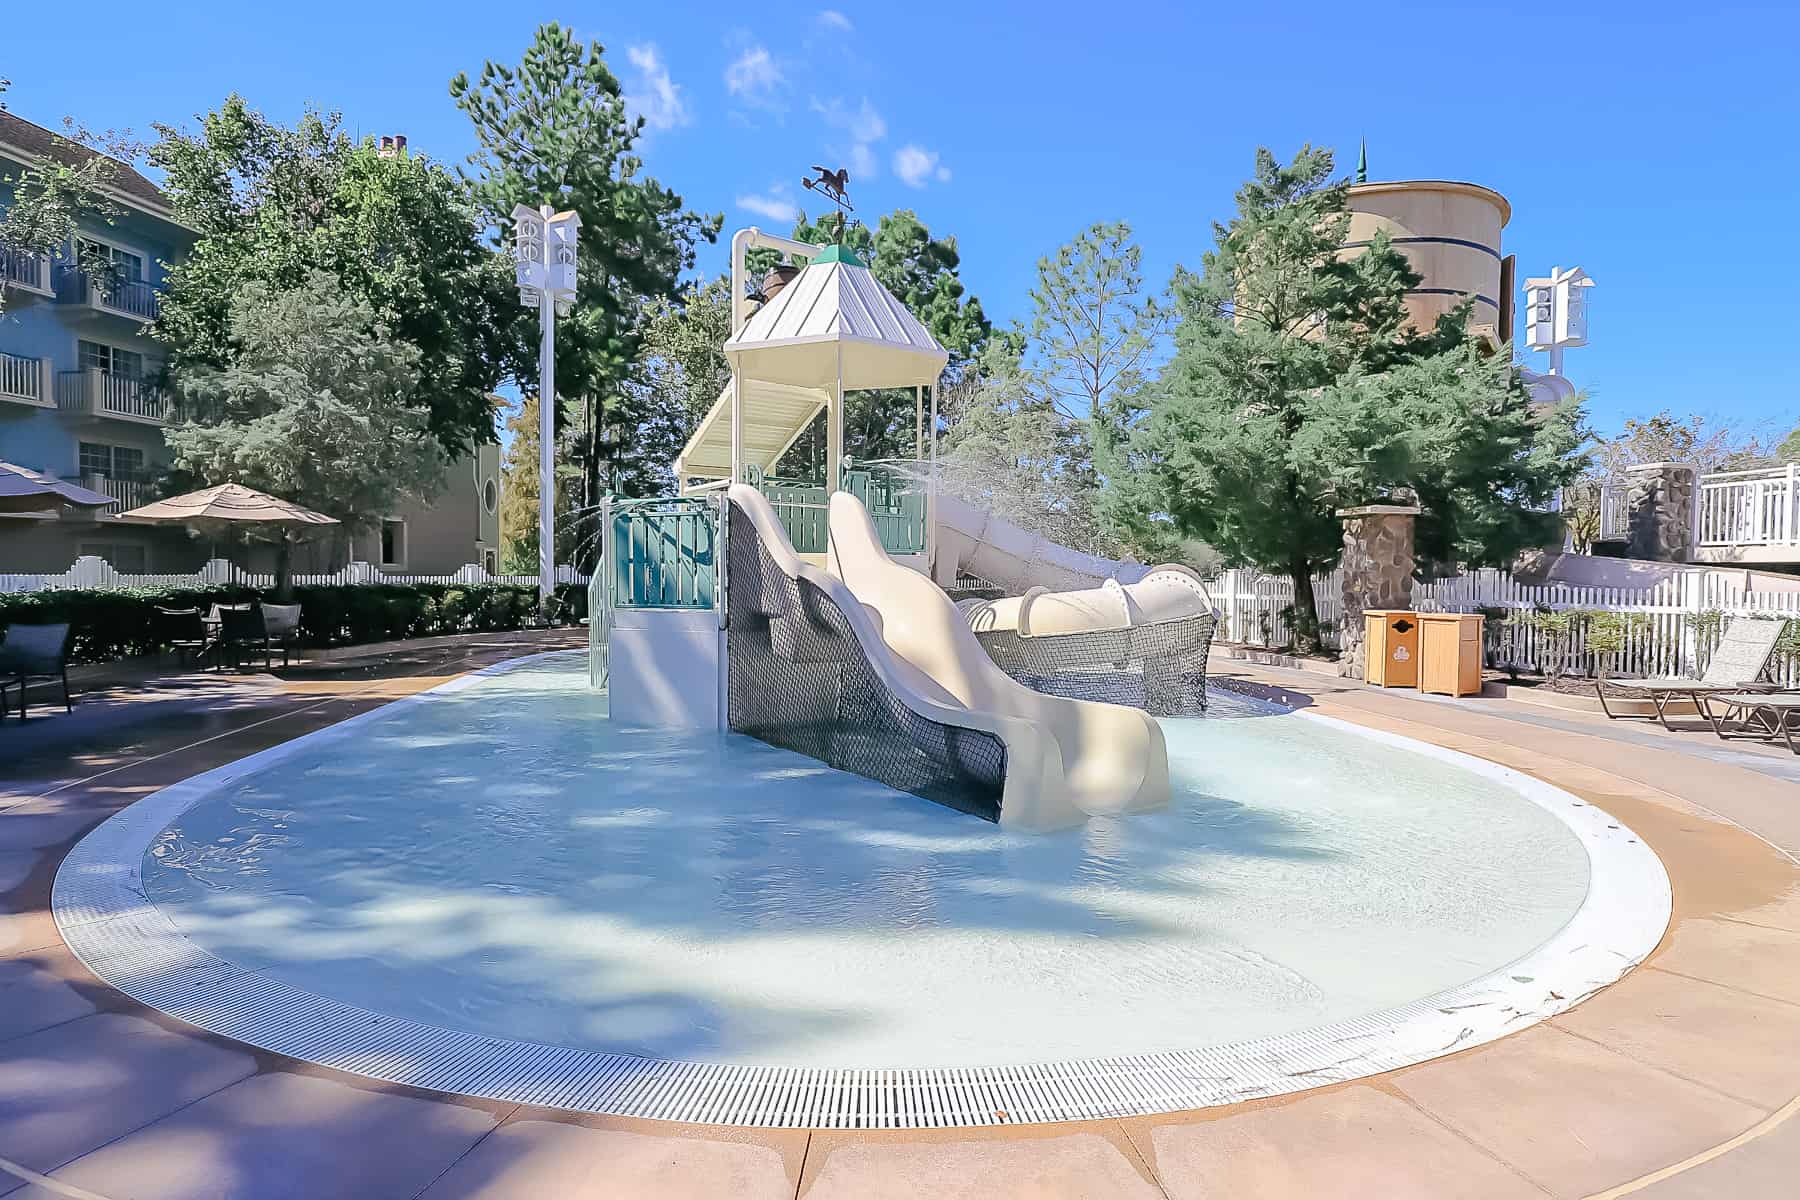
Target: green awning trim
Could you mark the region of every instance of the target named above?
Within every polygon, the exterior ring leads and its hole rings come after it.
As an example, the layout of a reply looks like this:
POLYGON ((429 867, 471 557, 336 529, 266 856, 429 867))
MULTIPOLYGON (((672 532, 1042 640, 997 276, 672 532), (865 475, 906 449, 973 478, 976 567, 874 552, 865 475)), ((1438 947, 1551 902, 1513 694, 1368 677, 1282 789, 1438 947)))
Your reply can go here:
POLYGON ((833 244, 825 248, 812 262, 819 264, 837 262, 850 266, 862 267, 866 265, 857 258, 853 251, 842 245, 833 244))

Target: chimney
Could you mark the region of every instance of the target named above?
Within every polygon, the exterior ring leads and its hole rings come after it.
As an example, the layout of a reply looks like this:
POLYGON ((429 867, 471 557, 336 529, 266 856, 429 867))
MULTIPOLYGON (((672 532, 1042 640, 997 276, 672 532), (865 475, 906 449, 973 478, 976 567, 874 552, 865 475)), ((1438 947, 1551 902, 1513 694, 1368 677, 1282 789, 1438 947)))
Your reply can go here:
POLYGON ((381 157, 388 158, 405 155, 407 146, 407 137, 403 135, 384 135, 379 138, 378 152, 381 157))

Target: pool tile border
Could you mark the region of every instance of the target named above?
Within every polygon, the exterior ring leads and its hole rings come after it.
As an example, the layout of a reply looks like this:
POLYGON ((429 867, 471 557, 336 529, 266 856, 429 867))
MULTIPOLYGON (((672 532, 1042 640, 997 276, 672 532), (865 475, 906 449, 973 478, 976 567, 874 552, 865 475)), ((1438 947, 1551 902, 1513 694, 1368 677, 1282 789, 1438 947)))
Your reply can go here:
POLYGON ((817 1069, 738 1066, 641 1058, 489 1037, 405 1020, 324 998, 231 964, 194 944, 146 897, 141 880, 142 855, 160 831, 193 805, 244 775, 341 738, 400 709, 568 651, 554 651, 499 663, 172 785, 140 800, 95 829, 64 859, 55 881, 51 907, 67 945, 97 976, 134 999, 211 1032, 291 1057, 396 1084, 588 1113, 738 1126, 845 1129, 975 1126, 1153 1115, 1289 1093, 1378 1074, 1488 1042, 1563 1012, 1622 976, 1655 949, 1669 923, 1673 896, 1661 861, 1630 829, 1593 805, 1533 777, 1464 753, 1313 713, 1298 715, 1451 763, 1504 783, 1565 821, 1589 854, 1590 886, 1582 904, 1563 929, 1529 955, 1468 984, 1362 1017, 1283 1035, 1174 1053, 955 1069, 817 1069))

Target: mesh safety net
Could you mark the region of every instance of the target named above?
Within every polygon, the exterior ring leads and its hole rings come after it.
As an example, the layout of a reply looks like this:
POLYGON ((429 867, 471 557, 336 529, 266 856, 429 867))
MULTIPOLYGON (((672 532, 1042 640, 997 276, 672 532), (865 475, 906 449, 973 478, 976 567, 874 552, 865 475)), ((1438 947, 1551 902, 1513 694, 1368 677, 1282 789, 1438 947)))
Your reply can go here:
POLYGON ((979 631, 977 638, 994 662, 1012 678, 1040 692, 1069 698, 1128 705, 1158 716, 1193 716, 1206 710, 1208 653, 1216 622, 1215 614, 1207 613, 1187 618, 1109 630, 1025 637, 1012 630, 979 631))
POLYGON ((726 600, 728 636, 728 718, 730 729, 993 822, 999 818, 1007 758, 1004 742, 989 732, 941 723, 916 713, 889 689, 869 663, 846 616, 827 592, 810 582, 789 576, 768 554, 751 519, 736 504, 728 504, 726 600))

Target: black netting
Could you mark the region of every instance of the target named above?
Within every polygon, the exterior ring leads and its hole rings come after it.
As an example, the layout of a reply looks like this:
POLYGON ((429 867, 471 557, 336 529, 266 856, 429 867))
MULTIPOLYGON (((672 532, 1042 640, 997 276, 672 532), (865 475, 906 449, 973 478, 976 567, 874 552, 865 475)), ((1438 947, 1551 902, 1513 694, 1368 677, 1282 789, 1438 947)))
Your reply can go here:
POLYGON ((728 720, 731 729, 970 814, 998 821, 1006 766, 1006 746, 992 733, 939 723, 915 713, 890 691, 868 663, 845 616, 828 594, 808 581, 790 579, 767 553, 752 521, 734 504, 728 504, 727 578, 728 720))
POLYGON ((1025 637, 1012 630, 980 632, 975 636, 996 664, 1010 676, 1033 689, 1051 695, 1132 706, 1158 716, 1192 716, 1206 711, 1208 653, 1216 621, 1212 613, 1121 629, 1025 637))

